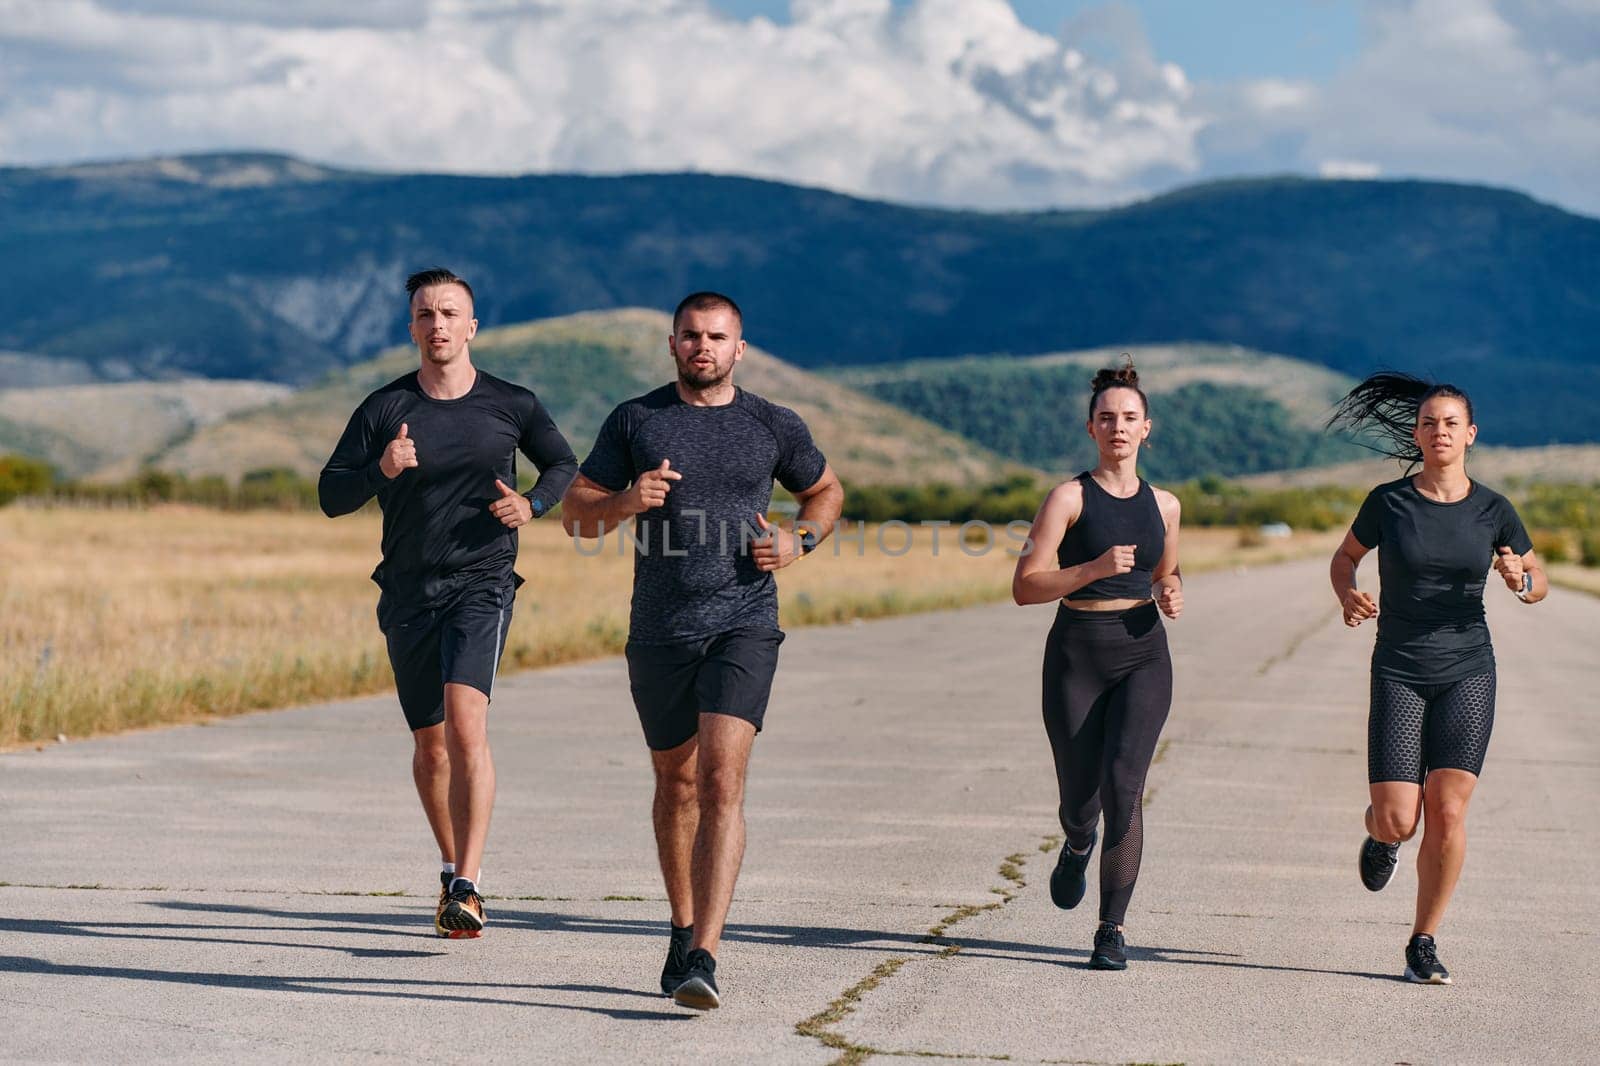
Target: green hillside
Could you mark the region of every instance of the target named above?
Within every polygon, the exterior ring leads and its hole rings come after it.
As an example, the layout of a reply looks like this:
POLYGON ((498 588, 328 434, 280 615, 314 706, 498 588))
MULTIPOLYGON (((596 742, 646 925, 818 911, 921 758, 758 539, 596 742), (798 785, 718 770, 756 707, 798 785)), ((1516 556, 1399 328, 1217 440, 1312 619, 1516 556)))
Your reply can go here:
POLYGON ((1385 365, 1441 377, 1472 391, 1483 423, 1512 444, 1600 441, 1592 411, 1600 380, 1600 223, 1506 190, 1435 182, 1265 179, 1205 184, 1132 205, 1100 210, 984 213, 878 203, 774 182, 704 175, 474 177, 343 172, 258 153, 52 168, 0 168, 0 261, 27 265, 28 285, 0 289, 8 346, 80 361, 105 378, 249 378, 304 384, 405 341, 402 280, 408 271, 442 262, 471 276, 485 327, 596 309, 671 306, 688 290, 727 289, 745 306, 748 335, 801 367, 862 365, 994 351, 1037 352, 1199 341, 1284 353, 1353 375, 1385 365))
POLYGON ((1353 459, 1363 450, 1320 430, 1332 404, 1349 386, 1349 380, 1325 369, 1283 357, 1210 344, 1107 349, 1026 357, 996 355, 833 372, 834 379, 924 417, 1016 461, 1065 475, 1093 464, 1095 451, 1086 431, 1088 387, 1096 368, 1120 364, 1124 352, 1133 358, 1151 402, 1153 432, 1140 464, 1151 479, 1172 481, 1213 474, 1227 476, 1305 467, 1353 459))
MULTIPOLYGON (((491 373, 535 389, 580 457, 586 454, 604 418, 618 402, 673 380, 673 366, 666 344, 671 319, 660 312, 632 309, 591 313, 482 331, 471 345, 475 364, 491 373)), ((924 420, 751 348, 735 373, 738 384, 799 412, 840 476, 857 483, 945 480, 961 484, 986 482, 1024 469, 924 420)), ((217 474, 233 477, 248 469, 281 465, 310 476, 320 470, 354 407, 373 389, 417 367, 416 350, 400 347, 266 406, 208 425, 154 458, 158 466, 192 475, 217 474)))

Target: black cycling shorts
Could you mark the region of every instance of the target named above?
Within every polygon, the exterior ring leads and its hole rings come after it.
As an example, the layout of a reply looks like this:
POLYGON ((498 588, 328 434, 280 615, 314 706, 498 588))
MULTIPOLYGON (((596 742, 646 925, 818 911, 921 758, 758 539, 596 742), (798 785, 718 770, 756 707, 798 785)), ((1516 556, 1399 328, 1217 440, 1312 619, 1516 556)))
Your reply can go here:
POLYGON ((1480 774, 1493 726, 1497 675, 1492 671, 1447 684, 1422 685, 1376 676, 1372 677, 1368 738, 1369 782, 1423 782, 1428 772, 1441 769, 1457 769, 1480 774))

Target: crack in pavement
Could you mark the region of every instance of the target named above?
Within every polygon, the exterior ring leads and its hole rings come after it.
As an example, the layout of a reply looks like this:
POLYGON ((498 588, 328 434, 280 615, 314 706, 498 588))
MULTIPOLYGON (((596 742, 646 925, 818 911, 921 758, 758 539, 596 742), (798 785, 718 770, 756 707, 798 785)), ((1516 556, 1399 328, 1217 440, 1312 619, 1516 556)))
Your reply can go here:
MULTIPOLYGON (((833 1027, 853 1013, 861 999, 917 956, 903 955, 885 960, 816 1014, 796 1023, 795 1032, 841 1053, 832 1066, 856 1066, 874 1055, 897 1057, 937 1057, 977 1061, 1011 1061, 1009 1056, 934 1052, 923 1050, 893 1050, 854 1042, 833 1027)), ((1022 872, 1028 856, 1020 851, 1004 856, 996 873, 1008 883, 989 889, 998 899, 984 904, 965 904, 954 907, 916 942, 920 945, 937 946, 952 927, 975 916, 1004 907, 1027 885, 1022 872)), ((948 958, 960 952, 961 944, 946 942, 932 957, 948 958)), ((1060 844, 1060 835, 1044 837, 1037 850, 1045 854, 1060 844)))
MULTIPOLYGON (((1120 1066, 1100 1060, 1018 1060, 1007 1054, 951 1053, 925 1049, 897 1050, 856 1043, 833 1027, 852 1014, 862 998, 918 956, 901 955, 884 961, 817 1013, 797 1023, 794 1031, 841 1053, 829 1066, 858 1066, 872 1056, 915 1058, 941 1058, 966 1061, 1012 1062, 1026 1061, 1045 1066, 1120 1066)), ((1005 856, 998 865, 997 875, 1009 883, 989 889, 999 899, 982 905, 965 904, 955 906, 916 942, 920 945, 936 945, 953 926, 983 913, 999 910, 1012 901, 1027 884, 1022 872, 1029 855, 1021 850, 1005 856)), ((1045 835, 1036 846, 1039 853, 1048 854, 1063 845, 1064 835, 1058 833, 1045 835)), ((1152 767, 1165 758, 1174 738, 1163 738, 1151 762, 1152 767)), ((932 957, 943 959, 960 953, 961 944, 948 943, 932 957)), ((1145 792, 1141 802, 1147 806, 1153 801, 1156 789, 1145 792)))
POLYGON ((1303 628, 1291 636, 1286 645, 1278 652, 1263 661, 1256 671, 1257 677, 1264 676, 1275 666, 1293 657, 1303 643, 1329 624, 1328 623, 1338 615, 1333 611, 1322 616, 1310 625, 1303 628))

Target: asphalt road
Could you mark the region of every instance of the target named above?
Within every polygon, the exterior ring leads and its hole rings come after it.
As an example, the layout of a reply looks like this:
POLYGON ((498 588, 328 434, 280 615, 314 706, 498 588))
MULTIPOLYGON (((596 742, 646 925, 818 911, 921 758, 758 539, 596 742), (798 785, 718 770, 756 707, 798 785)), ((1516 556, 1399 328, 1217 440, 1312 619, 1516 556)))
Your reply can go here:
POLYGON ((1364 724, 1370 628, 1349 633, 1338 621, 1320 561, 1190 580, 1186 615, 1171 627, 1177 701, 1147 791, 1145 868, 1127 920, 1131 968, 1111 975, 1085 969, 1096 902, 1057 912, 1045 891, 1057 831, 1053 775, 1038 711, 1038 665, 1051 608, 996 607, 791 633, 749 782, 749 849, 719 967, 725 1007, 701 1016, 656 994, 667 919, 649 828, 650 774, 618 659, 503 678, 490 725, 501 785, 484 878, 492 924, 479 941, 438 941, 430 933, 437 863, 409 781, 409 740, 392 697, 365 699, 0 755, 0 1058, 6 1061, 825 1062, 882 1055, 1031 1062, 1583 1062, 1600 1055, 1600 702, 1595 693, 1600 600, 1562 591, 1534 609, 1489 590, 1501 679, 1496 733, 1471 814, 1468 868, 1438 940, 1454 986, 1414 987, 1399 980, 1414 898, 1413 845, 1382 895, 1365 892, 1354 872, 1365 796, 1364 724))

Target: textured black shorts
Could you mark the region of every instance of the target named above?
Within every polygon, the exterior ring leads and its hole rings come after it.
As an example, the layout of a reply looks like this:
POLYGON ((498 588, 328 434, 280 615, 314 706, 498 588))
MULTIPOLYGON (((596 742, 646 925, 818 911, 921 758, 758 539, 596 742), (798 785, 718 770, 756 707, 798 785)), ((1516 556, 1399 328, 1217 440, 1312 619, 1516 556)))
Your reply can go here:
POLYGON ((719 713, 741 718, 761 730, 784 634, 779 630, 761 627, 739 628, 697 641, 662 645, 629 643, 626 648, 631 690, 647 743, 652 750, 665 751, 685 743, 697 733, 699 713, 719 713))
POLYGON ((1480 774, 1493 726, 1497 675, 1492 671, 1447 684, 1423 685, 1372 676, 1369 721, 1368 752, 1369 782, 1424 782, 1427 773, 1441 769, 1457 769, 1480 774))
POLYGON ((470 587, 446 603, 421 608, 392 604, 380 599, 379 622, 385 637, 401 706, 409 726, 414 731, 444 722, 444 686, 450 682, 468 685, 491 697, 512 614, 514 587, 510 585, 470 587))

